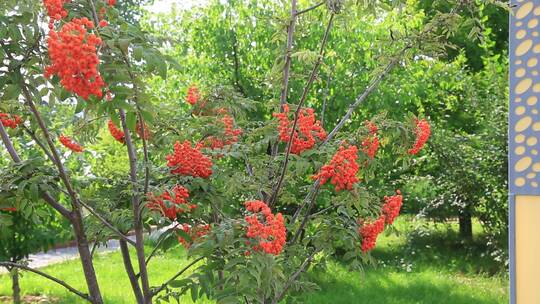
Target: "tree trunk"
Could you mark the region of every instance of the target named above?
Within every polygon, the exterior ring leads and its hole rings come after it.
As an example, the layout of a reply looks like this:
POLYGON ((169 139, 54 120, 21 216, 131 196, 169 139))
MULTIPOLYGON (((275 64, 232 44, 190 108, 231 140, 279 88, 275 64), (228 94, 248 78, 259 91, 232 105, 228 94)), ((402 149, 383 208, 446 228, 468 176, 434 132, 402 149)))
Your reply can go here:
POLYGON ((88 241, 85 233, 81 215, 79 210, 75 210, 74 215, 71 222, 73 227, 81 262, 89 293, 93 304, 103 304, 103 300, 101 294, 94 267, 88 241))
POLYGON ((119 241, 125 269, 131 284, 134 295, 138 304, 144 304, 144 298, 136 276, 134 270, 131 260, 128 246, 125 240, 120 239, 119 241))
POLYGON ((473 239, 472 226, 472 216, 471 207, 470 205, 466 205, 466 206, 461 212, 459 216, 459 236, 464 240, 468 240, 468 241, 473 239))
POLYGON ((17 268, 13 268, 11 272, 12 280, 13 304, 20 304, 21 302, 21 298, 19 280, 19 271, 17 268))

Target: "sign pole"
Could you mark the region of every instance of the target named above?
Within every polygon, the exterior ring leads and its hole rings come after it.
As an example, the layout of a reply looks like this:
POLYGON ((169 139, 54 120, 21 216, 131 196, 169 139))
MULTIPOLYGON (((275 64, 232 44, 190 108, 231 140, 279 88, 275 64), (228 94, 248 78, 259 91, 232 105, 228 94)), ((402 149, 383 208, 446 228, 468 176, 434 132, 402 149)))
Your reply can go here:
POLYGON ((540 117, 539 113, 540 105, 539 101, 540 95, 540 0, 511 0, 509 61, 510 67, 509 134, 509 181, 509 223, 510 281, 510 304, 540 304, 540 287, 538 279, 540 278, 540 181, 540 117))

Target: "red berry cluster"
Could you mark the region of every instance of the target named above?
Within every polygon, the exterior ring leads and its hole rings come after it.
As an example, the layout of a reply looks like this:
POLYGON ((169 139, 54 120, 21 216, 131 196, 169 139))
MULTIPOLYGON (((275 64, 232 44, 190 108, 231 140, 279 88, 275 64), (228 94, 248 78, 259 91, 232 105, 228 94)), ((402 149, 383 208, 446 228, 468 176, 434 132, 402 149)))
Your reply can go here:
POLYGON ((394 221, 399 215, 402 204, 403 198, 400 191, 396 190, 396 195, 390 196, 386 196, 384 197, 385 203, 382 208, 382 212, 385 217, 386 221, 386 223, 391 225, 394 221))
POLYGON ((378 128, 374 123, 370 121, 366 121, 365 124, 369 131, 369 135, 363 140, 361 144, 363 149, 362 149, 365 154, 372 160, 375 156, 379 148, 379 139, 377 134, 378 130, 378 128))
POLYGON ((378 235, 384 231, 385 221, 385 216, 381 215, 378 219, 372 222, 367 222, 359 223, 360 227, 357 232, 362 236, 361 250, 365 253, 371 250, 375 247, 378 235))
POLYGON ((119 142, 123 144, 125 143, 125 133, 118 128, 111 119, 108 122, 108 128, 111 135, 119 142))
POLYGON ((14 129, 20 124, 22 123, 22 120, 20 116, 16 115, 9 114, 5 113, 0 113, 0 121, 4 127, 14 129))
POLYGON ((386 224, 392 225, 399 214, 402 204, 403 198, 400 191, 396 190, 396 195, 384 197, 385 203, 382 208, 382 213, 377 220, 371 222, 367 221, 363 222, 359 221, 360 228, 359 226, 358 233, 362 236, 362 241, 361 248, 364 253, 370 251, 375 247, 377 238, 379 234, 383 232, 386 224))
POLYGON ((18 210, 14 207, 9 207, 7 208, 0 208, 0 211, 15 212, 18 210))
MULTIPOLYGON (((316 120, 315 115, 315 111, 311 108, 303 108, 299 113, 297 124, 297 130, 294 131, 291 149, 291 153, 298 155, 304 151, 312 148, 316 142, 316 138, 323 141, 326 137, 326 132, 322 127, 319 120, 316 120)), ((284 106, 284 112, 280 113, 274 113, 273 116, 278 119, 279 123, 278 129, 281 142, 289 142, 292 129, 293 121, 289 120, 289 114, 290 108, 286 103, 284 106)))
POLYGON ((64 18, 68 15, 68 13, 64 8, 64 4, 67 3, 71 2, 71 0, 43 0, 43 3, 46 9, 48 17, 50 18, 49 23, 49 29, 52 29, 55 21, 58 21, 64 18))
POLYGON ((353 145, 346 147, 342 145, 339 148, 337 152, 333 157, 329 164, 324 165, 321 169, 320 172, 312 177, 315 180, 320 180, 320 185, 324 185, 331 178, 331 184, 335 185, 335 190, 339 191, 343 189, 351 190, 354 184, 360 180, 356 176, 359 170, 359 166, 356 161, 358 157, 358 148, 353 145))
POLYGON ((59 32, 51 30, 48 37, 49 55, 52 64, 45 69, 45 76, 57 75, 65 89, 87 99, 92 95, 99 97, 103 96, 102 89, 105 84, 98 70, 99 59, 97 53, 97 48, 102 42, 100 38, 93 34, 89 34, 86 30, 94 28, 94 24, 87 18, 75 19, 63 25, 59 32))
MULTIPOLYGON (((105 20, 105 16, 107 9, 104 7, 103 6, 100 10, 98 15, 100 20, 98 25, 101 27, 105 27, 108 26, 108 22, 105 20)), ((107 3, 110 8, 116 4, 116 0, 108 0, 107 3)))
POLYGON ((187 92, 186 101, 193 106, 194 105, 198 102, 201 96, 200 95, 199 89, 194 85, 193 85, 189 87, 187 92))
POLYGON ((222 149, 226 146, 228 146, 238 142, 238 138, 242 133, 242 128, 236 128, 235 130, 234 123, 234 118, 227 114, 225 114, 221 120, 221 121, 224 126, 224 133, 220 136, 210 136, 205 139, 199 146, 203 147, 207 147, 211 149, 222 149))
POLYGON ((283 217, 281 213, 279 213, 274 216, 268 206, 263 201, 247 201, 245 204, 246 210, 253 214, 245 216, 245 219, 248 225, 246 236, 249 238, 257 240, 258 244, 253 246, 253 249, 257 251, 263 251, 269 254, 278 255, 280 254, 286 241, 286 230, 283 217), (263 218, 263 223, 259 220, 263 218))
POLYGON ((180 229, 190 236, 191 242, 189 242, 184 238, 182 236, 178 235, 178 241, 187 249, 195 242, 209 233, 212 227, 208 224, 201 224, 194 227, 191 226, 187 224, 182 224, 180 228, 180 229))
POLYGON ((424 119, 421 120, 415 119, 415 128, 416 140, 412 148, 408 150, 408 153, 412 155, 417 154, 422 148, 425 144, 429 138, 431 133, 429 123, 424 119))
POLYGON ((156 210, 162 213, 163 215, 171 220, 175 220, 178 214, 189 212, 197 207, 197 205, 187 203, 187 199, 189 198, 189 193, 187 189, 182 186, 178 185, 172 189, 172 192, 166 191, 160 196, 156 196, 152 193, 148 194, 150 202, 148 204, 148 208, 152 210, 156 210))
POLYGON ((212 174, 212 161, 200 151, 200 147, 193 148, 191 143, 187 139, 184 143, 176 142, 174 146, 174 154, 166 156, 168 162, 167 165, 171 169, 171 173, 185 176, 189 176, 207 178, 212 174))
POLYGON ((77 153, 79 153, 84 151, 84 148, 80 145, 74 141, 70 138, 64 135, 60 135, 59 137, 59 141, 60 141, 62 145, 74 152, 77 153))

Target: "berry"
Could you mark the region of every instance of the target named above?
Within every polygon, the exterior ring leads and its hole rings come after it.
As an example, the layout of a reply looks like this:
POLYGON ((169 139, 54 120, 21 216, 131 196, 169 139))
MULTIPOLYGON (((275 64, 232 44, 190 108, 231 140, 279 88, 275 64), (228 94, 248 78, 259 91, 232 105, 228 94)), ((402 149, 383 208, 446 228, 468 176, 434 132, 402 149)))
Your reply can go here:
POLYGON ((184 143, 176 142, 174 146, 174 154, 169 154, 166 158, 168 162, 167 165, 171 169, 171 173, 179 175, 208 178, 212 175, 212 161, 200 151, 200 147, 193 148, 191 143, 187 139, 184 143))
POLYGON ((20 124, 22 123, 22 120, 20 116, 11 114, 3 113, 0 112, 0 122, 4 127, 14 129, 20 124))
POLYGON ((339 191, 343 189, 351 190, 354 184, 360 180, 357 177, 359 166, 356 161, 358 157, 358 148, 353 145, 346 147, 342 145, 339 148, 337 153, 333 157, 329 164, 324 165, 321 169, 319 173, 313 176, 312 179, 316 180, 320 180, 320 186, 324 185, 330 178, 331 184, 335 185, 335 190, 339 191))
POLYGON ((412 148, 408 150, 408 153, 412 155, 417 154, 422 148, 425 144, 429 138, 431 133, 429 123, 424 119, 421 120, 415 119, 415 128, 416 140, 412 148))
POLYGON ((102 19, 102 20, 99 21, 99 25, 100 27, 104 27, 108 26, 108 22, 107 21, 102 19))
POLYGON ((390 196, 386 196, 384 197, 385 203, 382 208, 382 213, 384 214, 386 221, 386 223, 391 225, 394 221, 399 215, 402 204, 403 198, 400 191, 396 190, 396 195, 390 196))
POLYGON ((358 232, 362 238, 361 246, 361 250, 365 253, 372 250, 376 246, 376 242, 378 235, 384 231, 385 220, 385 216, 381 215, 378 219, 372 222, 366 222, 362 223, 360 229, 359 227, 358 232))
POLYGON ((191 242, 189 242, 185 239, 182 236, 178 235, 178 241, 187 249, 195 242, 209 233, 212 227, 208 224, 200 224, 194 227, 191 226, 187 224, 182 224, 180 228, 180 229, 190 236, 191 242))
POLYGON ((378 150, 379 146, 379 140, 377 136, 376 135, 372 135, 367 137, 363 140, 361 144, 363 148, 363 152, 372 160, 375 156, 378 150))
POLYGON ((113 6, 116 4, 116 0, 108 0, 108 5, 112 7, 113 6))
POLYGON ((224 127, 223 133, 218 136, 210 136, 205 139, 200 145, 201 147, 205 147, 209 148, 213 150, 218 149, 222 149, 226 146, 228 146, 238 142, 238 138, 242 133, 242 129, 239 128, 235 129, 234 126, 234 119, 226 113, 221 120, 221 122, 224 127))
POLYGON ((84 148, 80 145, 74 141, 70 138, 64 135, 60 135, 59 140, 63 146, 64 146, 72 151, 76 153, 79 153, 84 151, 84 148))
POLYGON ((366 121, 365 124, 368 129, 369 133, 369 134, 361 143, 363 153, 367 155, 370 160, 374 158, 379 148, 379 139, 377 135, 378 128, 374 123, 370 121, 366 121))
MULTIPOLYGON (((298 155, 304 151, 310 149, 316 144, 316 138, 323 141, 326 137, 326 132, 322 127, 319 120, 316 120, 314 112, 316 112, 311 108, 303 108, 299 113, 297 124, 297 130, 294 131, 291 149, 291 153, 298 155)), ((274 113, 273 116, 278 119, 279 123, 278 129, 281 142, 289 142, 292 129, 293 121, 289 119, 288 115, 290 110, 288 105, 284 104, 284 113, 274 113)))
POLYGON ((102 44, 101 39, 95 35, 87 32, 88 29, 94 28, 94 24, 88 18, 74 19, 62 26, 59 32, 51 30, 48 38, 49 56, 52 64, 45 68, 45 77, 49 78, 53 75, 57 75, 60 79, 60 82, 65 89, 78 95, 84 99, 88 99, 92 95, 101 98, 103 93, 102 90, 105 84, 98 70, 99 60, 97 53, 97 46, 102 44))
POLYGON ((64 8, 64 4, 67 3, 71 2, 71 0, 43 0, 43 3, 46 9, 48 15, 50 19, 49 24, 49 28, 52 29, 55 21, 58 21, 64 18, 68 15, 68 13, 64 8))
POLYGON ((248 223, 246 237, 257 240, 258 244, 252 246, 255 251, 262 251, 276 256, 280 254, 286 241, 286 230, 283 217, 281 212, 274 216, 268 206, 263 201, 247 201, 245 204, 246 210, 252 214, 245 217, 247 224, 248 223))
POLYGON ((193 85, 189 87, 187 92, 186 101, 193 106, 194 105, 199 101, 200 97, 199 89, 194 85, 193 85))
POLYGON ((178 214, 189 212, 198 206, 193 204, 188 204, 187 200, 189 197, 189 193, 187 189, 182 186, 178 185, 172 189, 172 192, 166 191, 160 196, 155 196, 152 192, 148 196, 150 201, 148 204, 148 208, 152 210, 156 210, 162 213, 163 215, 171 220, 175 220, 178 214), (166 201, 170 203, 164 202, 166 201))
POLYGON ((125 135, 123 131, 122 131, 117 127, 116 126, 112 120, 109 120, 108 123, 108 128, 110 132, 111 135, 119 142, 123 144, 125 143, 125 135))

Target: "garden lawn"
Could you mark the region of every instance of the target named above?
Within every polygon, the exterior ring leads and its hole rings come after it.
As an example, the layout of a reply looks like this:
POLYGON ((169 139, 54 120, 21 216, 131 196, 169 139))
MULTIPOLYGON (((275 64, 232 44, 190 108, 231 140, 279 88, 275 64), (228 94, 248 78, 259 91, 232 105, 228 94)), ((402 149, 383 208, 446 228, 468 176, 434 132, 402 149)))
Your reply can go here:
MULTIPOLYGON (((508 303, 508 277, 491 259, 484 249, 473 243, 463 246, 457 237, 455 224, 432 224, 421 221, 414 221, 409 217, 402 217, 396 224, 397 232, 384 234, 379 239, 378 248, 372 253, 379 262, 377 267, 367 266, 364 272, 349 271, 345 265, 339 262, 331 262, 326 270, 318 269, 309 271, 309 276, 321 286, 320 291, 296 297, 307 303, 335 304, 364 303, 374 304, 453 303, 508 303)), ((96 256, 95 263, 106 304, 130 304, 134 302, 119 252, 96 256)), ((152 285, 160 284, 168 279, 189 262, 181 248, 177 248, 153 259, 149 266, 152 285)), ((64 290, 60 286, 27 272, 21 280, 23 294, 44 294, 60 299, 58 303, 85 303, 64 290)), ((43 270, 60 278, 77 288, 84 290, 85 282, 79 262, 75 260, 47 267, 43 270)), ((10 295, 10 279, 5 275, 0 277, 0 295, 10 295)), ((188 295, 180 303, 192 303, 188 295)), ((201 301, 198 303, 214 303, 211 301, 201 301)), ((479 226, 475 225, 475 229, 479 232, 479 226)), ((474 237, 482 237, 478 234, 474 237)))

